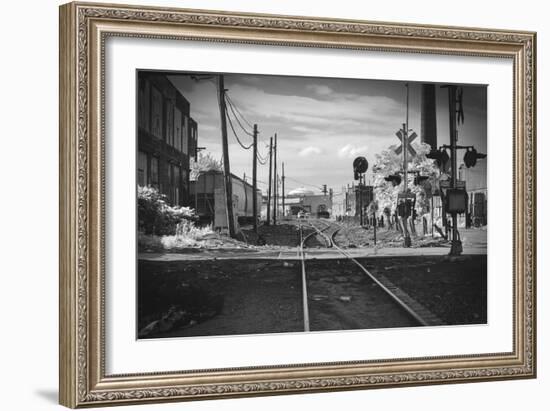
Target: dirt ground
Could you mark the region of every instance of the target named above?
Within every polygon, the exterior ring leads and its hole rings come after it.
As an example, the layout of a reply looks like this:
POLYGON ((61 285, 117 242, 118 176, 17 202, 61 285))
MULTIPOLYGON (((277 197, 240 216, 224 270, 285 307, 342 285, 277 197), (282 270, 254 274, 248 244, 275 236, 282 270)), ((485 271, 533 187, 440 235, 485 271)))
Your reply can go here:
POLYGON ((281 261, 238 260, 212 260, 208 261, 190 261, 162 263, 139 261, 138 278, 138 314, 140 330, 163 317, 171 309, 186 313, 174 326, 161 327, 142 337, 146 338, 175 336, 220 335, 303 331, 303 320, 301 308, 301 278, 294 266, 284 266, 281 261))
POLYGON ((483 255, 466 255, 457 257, 444 256, 440 257, 407 257, 405 266, 403 257, 395 258, 391 257, 381 258, 375 262, 371 259, 363 259, 359 261, 375 275, 383 275, 393 283, 450 325, 467 324, 484 324, 487 320, 487 257, 483 255))
MULTIPOLYGON (((303 331, 301 264, 297 261, 271 260, 225 260, 155 262, 140 260, 138 266, 138 328, 140 338, 150 338, 292 332, 303 331)), ((384 276, 448 324, 482 324, 486 322, 486 256, 438 257, 418 257, 375 257, 361 261, 373 274, 384 276)), ((370 283, 344 265, 339 268, 334 261, 307 261, 311 330, 374 328, 412 325, 395 314, 385 318, 382 314, 390 308, 370 283)))

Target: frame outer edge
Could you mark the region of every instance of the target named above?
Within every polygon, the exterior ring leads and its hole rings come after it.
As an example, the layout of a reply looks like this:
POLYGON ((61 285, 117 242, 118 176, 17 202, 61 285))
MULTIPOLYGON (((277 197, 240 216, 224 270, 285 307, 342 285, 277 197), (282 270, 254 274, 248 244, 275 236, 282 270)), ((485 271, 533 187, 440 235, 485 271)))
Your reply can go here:
MULTIPOLYGON (((333 21, 307 17, 307 24, 302 27, 298 16, 256 15, 229 12, 85 3, 72 3, 60 7, 60 144, 60 193, 60 278, 60 365, 60 403, 71 408, 150 402, 164 402, 176 400, 193 400, 353 389, 483 381, 492 379, 533 378, 536 374, 536 310, 536 225, 536 130, 536 34, 531 33, 452 27, 437 27, 408 25, 397 23, 333 21), (97 376, 91 368, 98 363, 91 360, 95 353, 93 322, 98 319, 89 310, 94 308, 94 280, 90 281, 90 260, 89 247, 94 245, 90 214, 93 210, 93 166, 90 161, 90 142, 95 128, 88 123, 95 108, 89 105, 93 87, 89 64, 93 59, 90 47, 91 35, 87 21, 96 17, 131 22, 138 16, 140 22, 158 21, 158 15, 172 11, 176 14, 168 14, 173 24, 179 24, 178 14, 190 17, 182 23, 204 27, 221 27, 225 29, 262 30, 270 27, 282 33, 295 32, 333 34, 337 32, 377 37, 386 24, 398 39, 419 36, 426 42, 441 41, 442 47, 449 42, 499 44, 505 47, 520 47, 525 53, 526 42, 532 41, 532 56, 523 56, 519 80, 523 83, 521 102, 520 125, 525 126, 526 119, 531 119, 530 129, 524 128, 517 157, 532 174, 531 181, 519 178, 522 184, 519 202, 530 195, 532 200, 516 218, 516 223, 529 222, 532 235, 518 233, 525 261, 518 269, 526 274, 532 273, 532 288, 523 283, 522 296, 531 297, 532 307, 526 307, 519 319, 525 327, 515 339, 520 341, 522 354, 533 354, 534 364, 521 355, 519 367, 496 367, 443 373, 435 370, 413 374, 411 378, 404 374, 388 383, 383 375, 374 375, 375 380, 363 380, 366 376, 352 376, 346 379, 333 377, 326 387, 320 379, 293 379, 286 381, 255 381, 240 383, 204 384, 177 387, 172 384, 159 387, 102 387, 95 385, 94 378, 103 379, 101 367, 97 376), (523 316, 526 312, 532 314, 530 328, 523 316), (282 27, 278 18, 296 24, 282 27), (376 25, 376 30, 369 32, 369 24, 376 25), (112 11, 103 17, 104 10, 112 11), (529 71, 531 78, 524 78, 529 71), (206 13, 202 20, 200 13, 206 13)), ((272 44, 286 44, 287 37, 272 44)), ((456 49, 458 55, 465 51, 456 49)))
POLYGON ((532 177, 531 196, 532 194, 531 225, 532 230, 531 243, 532 249, 529 263, 532 271, 532 347, 533 360, 532 373, 532 378, 537 378, 538 372, 538 347, 537 343, 538 315, 537 309, 538 305, 537 290, 537 193, 537 98, 537 84, 538 36, 536 32, 532 32, 532 49, 531 70, 532 74, 531 83, 532 90, 531 99, 531 124, 532 128, 531 133, 531 147, 532 153, 531 157, 532 177))
POLYGON ((77 136, 76 127, 77 121, 76 110, 76 16, 74 4, 67 4, 59 6, 59 156, 60 160, 59 169, 59 235, 60 239, 59 260, 59 403, 64 406, 73 408, 77 406, 77 381, 78 358, 77 337, 78 333, 77 316, 77 267, 76 253, 77 227, 76 212, 77 195, 76 184, 77 136))

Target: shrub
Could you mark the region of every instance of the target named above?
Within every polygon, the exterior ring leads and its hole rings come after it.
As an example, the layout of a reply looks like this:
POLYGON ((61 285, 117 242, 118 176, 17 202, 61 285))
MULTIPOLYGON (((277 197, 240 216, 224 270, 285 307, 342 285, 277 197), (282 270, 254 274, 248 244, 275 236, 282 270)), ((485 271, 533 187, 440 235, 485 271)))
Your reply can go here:
POLYGON ((171 206, 166 203, 166 196, 160 193, 156 188, 148 187, 138 186, 138 230, 146 234, 165 235, 175 235, 178 224, 187 221, 192 221, 196 219, 195 211, 189 207, 171 206))

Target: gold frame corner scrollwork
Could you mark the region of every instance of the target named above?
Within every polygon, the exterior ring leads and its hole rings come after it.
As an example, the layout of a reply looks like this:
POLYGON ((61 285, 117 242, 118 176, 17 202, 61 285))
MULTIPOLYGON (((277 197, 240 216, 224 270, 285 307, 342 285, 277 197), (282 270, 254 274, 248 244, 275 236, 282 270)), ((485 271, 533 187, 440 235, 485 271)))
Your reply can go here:
POLYGON ((60 404, 71 407, 256 395, 478 381, 517 378, 533 378, 536 374, 536 129, 536 33, 529 32, 402 24, 224 12, 84 3, 70 3, 60 7, 60 357, 60 404), (115 376, 105 375, 103 298, 104 288, 104 199, 103 130, 104 101, 104 42, 110 36, 121 36, 248 43, 262 45, 298 46, 499 57, 512 59, 514 66, 514 159, 513 163, 514 253, 514 348, 512 352, 481 355, 281 366, 115 376))

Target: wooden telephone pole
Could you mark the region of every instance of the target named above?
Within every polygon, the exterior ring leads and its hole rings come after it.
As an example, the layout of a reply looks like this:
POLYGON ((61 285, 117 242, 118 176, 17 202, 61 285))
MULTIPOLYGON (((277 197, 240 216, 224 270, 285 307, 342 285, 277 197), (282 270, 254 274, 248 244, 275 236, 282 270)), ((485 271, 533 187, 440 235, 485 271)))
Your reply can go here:
POLYGON ((274 194, 273 196, 274 200, 273 211, 273 224, 276 225, 277 216, 278 208, 277 200, 278 194, 278 186, 277 163, 277 133, 275 133, 274 138, 274 165, 273 180, 274 178, 273 185, 273 190, 274 194))
POLYGON ((272 184, 272 159, 273 141, 273 137, 270 137, 269 161, 269 168, 268 189, 267 214, 266 226, 270 224, 271 215, 270 215, 272 184))
POLYGON ((285 179, 284 166, 284 162, 282 162, 282 216, 285 217, 285 179))
POLYGON ((233 206, 232 183, 230 168, 227 133, 226 114, 224 79, 223 74, 218 76, 218 84, 219 102, 221 125, 222 141, 223 155, 224 177, 228 226, 229 235, 234 238, 236 234, 235 231, 235 223, 233 206))
POLYGON ((257 136, 258 132, 257 128, 257 124, 254 124, 253 133, 253 177, 252 175, 253 183, 253 197, 252 201, 253 207, 253 224, 254 232, 257 233, 258 231, 258 223, 257 200, 257 136))

